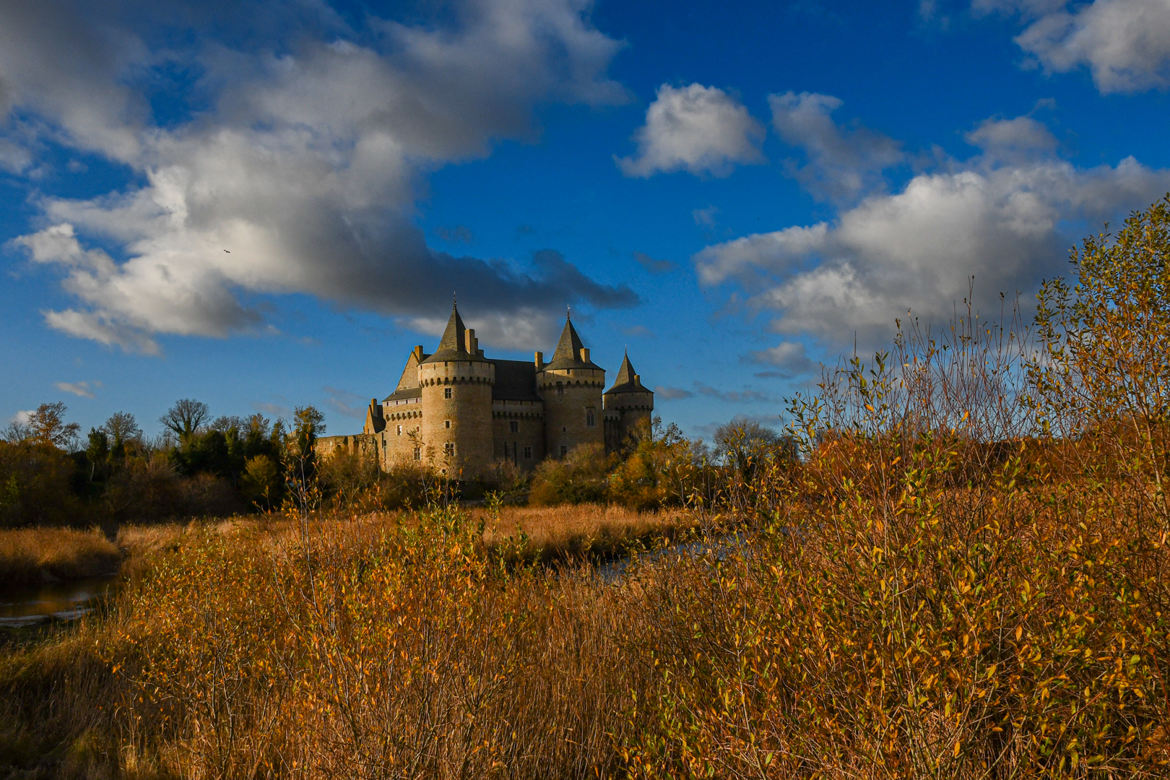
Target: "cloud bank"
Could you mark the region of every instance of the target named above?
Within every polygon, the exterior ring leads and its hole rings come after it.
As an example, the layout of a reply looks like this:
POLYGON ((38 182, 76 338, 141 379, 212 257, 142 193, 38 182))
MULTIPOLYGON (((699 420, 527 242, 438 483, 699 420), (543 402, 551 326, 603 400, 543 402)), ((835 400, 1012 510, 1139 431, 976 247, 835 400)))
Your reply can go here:
MULTIPOLYGON (((1067 250, 1078 235, 1132 209, 1144 206, 1170 188, 1170 171, 1150 169, 1131 157, 1111 166, 1080 169, 1052 154, 1055 142, 1048 130, 1033 119, 989 119, 971 131, 967 139, 982 147, 981 153, 965 161, 945 159, 938 170, 916 174, 895 193, 872 192, 831 220, 749 235, 705 248, 692 257, 700 282, 707 286, 728 285, 744 290, 749 308, 767 315, 770 330, 785 336, 809 335, 825 346, 844 349, 856 341, 867 348, 881 343, 891 334, 894 320, 910 310, 926 319, 943 320, 974 289, 976 309, 998 315, 1000 294, 1031 296, 1042 278, 1063 273, 1067 250)), ((795 368, 803 366, 796 346, 786 342, 775 348, 753 353, 754 361, 795 368)))
MULTIPOLYGON (((11 170, 26 167, 13 116, 34 116, 40 129, 37 141, 89 152, 126 165, 132 184, 95 199, 43 198, 38 202, 44 227, 14 241, 37 264, 56 269, 75 305, 43 313, 50 327, 128 350, 157 353, 159 334, 214 336, 270 330, 267 312, 256 296, 300 293, 417 322, 445 304, 454 288, 478 320, 503 322, 503 313, 525 309, 542 322, 569 302, 583 301, 596 306, 626 306, 638 299, 627 286, 596 283, 556 252, 537 254, 518 263, 449 254, 431 249, 415 223, 415 204, 428 172, 439 166, 487 154, 494 139, 530 137, 532 109, 543 102, 608 103, 625 100, 625 91, 604 73, 620 45, 591 26, 581 0, 487 0, 457 4, 451 17, 413 25, 375 18, 359 36, 323 4, 309 4, 279 21, 255 6, 258 32, 239 32, 238 44, 166 49, 154 39, 170 30, 147 6, 135 5, 117 23, 80 3, 5 4, 0 10, 0 106, 9 119, 0 129, 0 164, 11 170), (178 121, 163 122, 152 109, 152 90, 178 68, 195 74, 179 91, 190 99, 178 121), (282 49, 274 41, 287 39, 296 44, 282 49)), ((215 21, 214 9, 180 6, 171 22, 197 26, 215 21)), ((504 328, 481 327, 483 338, 508 347, 512 334, 504 328)), ((250 18, 245 8, 234 11, 231 18, 250 18)))

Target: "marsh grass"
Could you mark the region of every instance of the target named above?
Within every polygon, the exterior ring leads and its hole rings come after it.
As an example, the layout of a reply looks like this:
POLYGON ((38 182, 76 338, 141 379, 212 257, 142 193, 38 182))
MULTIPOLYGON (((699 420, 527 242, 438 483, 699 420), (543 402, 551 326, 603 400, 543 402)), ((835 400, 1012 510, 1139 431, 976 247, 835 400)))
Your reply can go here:
POLYGON ((483 545, 497 554, 516 561, 574 561, 602 559, 675 542, 693 535, 703 523, 703 516, 687 509, 642 512, 616 505, 581 504, 539 507, 476 508, 469 513, 472 522, 483 524, 483 545))
POLYGON ((109 540, 100 529, 82 530, 50 527, 0 530, 0 590, 61 580, 86 578, 111 573, 116 570, 121 556, 118 546, 109 540))

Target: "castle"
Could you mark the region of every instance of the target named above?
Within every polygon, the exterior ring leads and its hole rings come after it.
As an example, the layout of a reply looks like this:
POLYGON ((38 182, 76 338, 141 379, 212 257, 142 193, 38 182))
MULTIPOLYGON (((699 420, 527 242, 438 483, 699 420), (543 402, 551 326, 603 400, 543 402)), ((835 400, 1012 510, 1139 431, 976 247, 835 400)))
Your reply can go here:
POLYGON ((427 355, 420 344, 409 355, 395 391, 380 402, 372 398, 361 435, 323 437, 317 444, 322 453, 341 451, 366 453, 376 456, 385 471, 397 463, 419 462, 454 478, 473 479, 486 475, 495 462, 505 461, 527 471, 546 457, 562 458, 577 445, 595 443, 613 452, 637 430, 650 424, 654 393, 645 387, 625 355, 613 386, 604 392, 605 370, 593 363, 569 316, 549 363, 538 350, 532 362, 485 358, 473 330, 466 328, 455 304, 436 351, 427 355))

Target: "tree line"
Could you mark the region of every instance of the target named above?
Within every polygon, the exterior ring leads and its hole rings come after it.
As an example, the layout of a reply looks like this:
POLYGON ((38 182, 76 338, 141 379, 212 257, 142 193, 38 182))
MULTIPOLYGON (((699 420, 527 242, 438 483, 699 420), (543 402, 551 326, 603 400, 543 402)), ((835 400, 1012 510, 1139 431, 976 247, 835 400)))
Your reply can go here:
POLYGON ((252 509, 267 510, 280 507, 297 488, 297 480, 290 477, 291 464, 297 460, 301 478, 316 478, 316 462, 312 455, 312 444, 324 429, 323 415, 312 406, 297 408, 291 425, 262 415, 212 417, 208 405, 193 399, 179 399, 160 419, 165 431, 153 439, 146 437, 133 413, 118 411, 82 439, 79 424, 67 421, 64 402, 43 403, 24 418, 13 421, 0 435, 0 526, 120 522, 235 513, 252 509))

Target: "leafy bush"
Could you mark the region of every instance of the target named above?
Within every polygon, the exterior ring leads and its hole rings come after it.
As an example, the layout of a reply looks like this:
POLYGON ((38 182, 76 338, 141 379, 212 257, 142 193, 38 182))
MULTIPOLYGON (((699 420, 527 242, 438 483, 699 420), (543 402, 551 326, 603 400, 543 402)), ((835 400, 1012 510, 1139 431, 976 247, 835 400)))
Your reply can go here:
POLYGON ((529 500, 532 505, 543 506, 571 503, 604 503, 607 497, 607 481, 612 461, 606 455, 601 444, 585 444, 574 448, 561 460, 547 459, 538 465, 532 477, 529 500))

